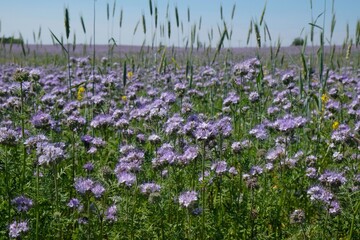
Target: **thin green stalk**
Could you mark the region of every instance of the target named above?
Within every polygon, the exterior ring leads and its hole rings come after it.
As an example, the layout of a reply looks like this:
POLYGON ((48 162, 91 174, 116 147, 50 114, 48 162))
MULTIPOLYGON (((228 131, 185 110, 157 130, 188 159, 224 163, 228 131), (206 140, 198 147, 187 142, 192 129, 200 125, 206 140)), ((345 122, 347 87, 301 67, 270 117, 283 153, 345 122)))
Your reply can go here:
POLYGON ((35 205, 36 211, 36 239, 39 239, 39 233, 38 235, 39 231, 39 166, 40 165, 36 164, 36 207, 35 205))
MULTIPOLYGON (((23 83, 24 82, 20 81, 20 85, 21 103, 21 117, 22 139, 22 143, 26 142, 25 141, 25 127, 24 108, 24 104, 23 87, 23 83)), ((24 144, 22 144, 23 151, 22 160, 22 192, 24 191, 26 166, 26 149, 24 144)))

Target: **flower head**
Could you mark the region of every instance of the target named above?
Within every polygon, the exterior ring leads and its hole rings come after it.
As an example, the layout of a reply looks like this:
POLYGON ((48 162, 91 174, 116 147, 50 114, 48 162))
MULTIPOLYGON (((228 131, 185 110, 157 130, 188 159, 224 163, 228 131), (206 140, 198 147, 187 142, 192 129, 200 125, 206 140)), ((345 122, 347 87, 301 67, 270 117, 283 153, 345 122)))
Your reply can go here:
POLYGON ((12 238, 17 238, 23 233, 28 231, 29 230, 28 223, 26 221, 22 221, 20 222, 14 221, 14 222, 10 224, 9 229, 9 236, 12 238))
POLYGON ((183 207, 188 208, 195 203, 198 199, 198 193, 195 191, 188 191, 181 194, 178 199, 179 200, 179 204, 183 207))

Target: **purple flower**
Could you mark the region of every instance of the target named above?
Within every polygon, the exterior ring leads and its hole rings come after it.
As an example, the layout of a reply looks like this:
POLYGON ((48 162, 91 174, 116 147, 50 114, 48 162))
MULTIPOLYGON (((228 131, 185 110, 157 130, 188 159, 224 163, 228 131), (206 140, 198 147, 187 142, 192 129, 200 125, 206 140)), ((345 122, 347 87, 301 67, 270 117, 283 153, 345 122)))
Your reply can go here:
POLYGON ((328 204, 334 199, 334 197, 332 193, 326 190, 320 186, 314 186, 309 189, 308 189, 307 193, 310 197, 310 200, 313 201, 320 201, 325 203, 328 204))
POLYGON ((268 133, 266 129, 264 124, 259 124, 249 131, 249 134, 253 135, 256 138, 260 140, 264 140, 268 137, 268 133))
POLYGON ((220 162, 216 162, 212 164, 211 169, 213 172, 214 170, 216 174, 220 175, 226 172, 227 170, 227 163, 224 161, 218 161, 220 162))
POLYGON ((125 185, 130 187, 134 184, 136 180, 136 176, 135 174, 124 171, 117 173, 116 174, 119 184, 125 184, 125 185))
POLYGON ((228 106, 237 104, 239 102, 240 98, 235 92, 230 92, 226 98, 224 99, 223 104, 224 106, 228 106))
POLYGON ((190 163, 191 161, 195 160, 199 153, 199 151, 197 147, 193 146, 190 146, 186 148, 183 154, 183 155, 180 156, 179 159, 180 160, 182 164, 186 165, 190 163))
POLYGON ((315 168, 311 167, 310 167, 306 169, 306 176, 310 178, 312 178, 312 179, 317 177, 317 170, 315 168))
POLYGON ((56 163, 56 162, 64 159, 65 157, 65 152, 64 147, 65 149, 65 144, 63 143, 55 143, 41 142, 37 144, 37 146, 38 164, 41 165, 47 165, 51 163, 56 163))
POLYGON ((280 158, 285 155, 285 148, 281 147, 282 146, 277 146, 277 147, 268 151, 265 158, 269 161, 272 162, 280 158))
POLYGON ((239 142, 233 142, 231 146, 232 151, 235 153, 240 153, 241 149, 242 151, 241 143, 239 142))
POLYGON ((93 137, 89 135, 85 135, 81 137, 81 140, 84 144, 87 149, 89 148, 91 143, 93 139, 93 137))
POLYGON ((343 173, 339 173, 326 170, 319 178, 319 182, 320 181, 325 184, 329 185, 332 187, 338 187, 346 183, 347 181, 347 180, 343 175, 343 173))
POLYGON ((84 169, 89 172, 93 171, 94 167, 94 164, 91 162, 89 162, 83 165, 83 169, 84 169))
POLYGON ((177 133, 181 128, 184 121, 184 119, 178 114, 174 114, 174 116, 168 119, 166 123, 165 124, 165 133, 169 135, 177 133))
POLYGON ((73 198, 68 202, 67 206, 71 208, 78 208, 80 206, 80 202, 77 198, 73 198))
POLYGON ((117 208, 115 204, 111 206, 106 210, 105 215, 105 219, 110 222, 114 222, 117 221, 117 208))
POLYGON ((88 192, 93 188, 94 184, 93 180, 92 180, 88 178, 84 178, 80 177, 75 180, 75 187, 76 191, 80 193, 80 194, 84 194, 88 192))
POLYGON ((157 135, 155 134, 151 134, 148 138, 149 142, 152 144, 159 144, 161 142, 161 138, 157 135))
POLYGON ((40 112, 32 116, 31 121, 31 122, 35 128, 42 129, 46 129, 50 128, 52 121, 52 119, 50 115, 46 113, 40 112))
POLYGON ((113 121, 112 115, 111 115, 102 114, 98 115, 91 121, 90 126, 96 129, 97 128, 101 128, 110 127, 112 126, 114 122, 113 121))
POLYGON ((96 198, 100 198, 103 194, 105 192, 105 188, 99 183, 95 183, 93 187, 91 188, 91 192, 93 193, 96 198))
POLYGON ((17 207, 17 211, 22 212, 27 212, 33 205, 33 201, 30 199, 24 196, 19 196, 15 198, 10 202, 17 207))
POLYGON ((253 58, 246 60, 243 62, 236 64, 233 68, 233 74, 237 77, 246 77, 250 79, 251 79, 254 77, 261 65, 259 60, 256 58, 253 58))
POLYGON ((198 193, 195 191, 188 191, 181 194, 178 199, 179 203, 182 207, 188 208, 192 206, 198 199, 198 193))
POLYGON ((223 117, 215 123, 216 131, 219 135, 220 134, 225 137, 229 137, 231 135, 232 131, 232 121, 230 117, 223 117))
POLYGON ((231 175, 237 175, 238 173, 238 172, 235 167, 230 167, 228 171, 231 175))
POLYGON ((249 101, 253 103, 259 101, 260 96, 259 93, 255 92, 251 92, 249 95, 249 101))
POLYGON ((12 238, 17 238, 23 233, 27 232, 29 230, 28 223, 25 221, 21 221, 19 222, 15 221, 11 223, 9 227, 9 236, 12 238))
POLYGON ((328 212, 332 215, 336 215, 340 213, 341 212, 341 208, 339 202, 337 201, 331 201, 331 202, 328 207, 328 212))
POLYGON ((5 127, 1 127, 0 130, 0 144, 5 145, 7 145, 12 146, 17 144, 19 140, 19 135, 16 131, 5 127))
POLYGON ((213 138, 217 135, 217 131, 214 125, 210 123, 202 122, 197 126, 195 130, 194 135, 197 140, 209 140, 213 138))
POLYGON ((349 138, 353 136, 353 135, 349 126, 345 124, 340 124, 338 128, 336 130, 332 132, 331 139, 335 141, 336 142, 344 142, 349 139, 349 138))
POLYGON ((179 157, 177 153, 175 151, 173 147, 169 144, 163 144, 157 151, 157 157, 152 160, 152 164, 154 168, 159 167, 170 164, 170 165, 176 163, 179 157))
POLYGON ((258 176, 262 174, 263 172, 263 168, 259 166, 254 166, 250 168, 249 174, 252 176, 258 176))
POLYGON ((70 115, 65 121, 66 125, 70 128, 70 130, 74 131, 78 131, 80 128, 84 126, 86 122, 85 118, 84 118, 80 116, 70 115))
POLYGON ((289 132, 297 128, 304 126, 307 121, 306 118, 300 117, 302 116, 296 117, 291 116, 293 115, 285 115, 284 117, 277 120, 273 123, 273 127, 282 132, 289 132))
POLYGON ((153 183, 144 183, 139 186, 140 190, 141 193, 144 194, 148 195, 149 194, 157 192, 160 192, 161 188, 161 186, 157 184, 153 183))
POLYGON ((285 85, 288 85, 294 81, 295 73, 293 70, 291 70, 286 72, 282 75, 281 80, 285 85))

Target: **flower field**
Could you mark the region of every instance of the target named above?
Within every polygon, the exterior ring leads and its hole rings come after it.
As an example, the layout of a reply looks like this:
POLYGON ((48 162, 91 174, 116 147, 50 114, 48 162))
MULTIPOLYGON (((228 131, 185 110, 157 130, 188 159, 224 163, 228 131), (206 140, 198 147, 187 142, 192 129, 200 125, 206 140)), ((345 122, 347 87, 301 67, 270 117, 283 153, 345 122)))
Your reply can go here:
POLYGON ((343 47, 305 46, 297 48, 256 47, 245 53, 241 50, 223 49, 221 41, 216 49, 172 49, 162 46, 155 49, 144 49, 120 56, 90 56, 92 49, 84 56, 72 54, 65 44, 61 45, 64 54, 51 55, 51 51, 37 55, 13 53, 6 47, 1 48, 1 55, 9 57, 0 66, 0 238, 29 239, 360 239, 360 87, 359 46, 352 43, 343 47))

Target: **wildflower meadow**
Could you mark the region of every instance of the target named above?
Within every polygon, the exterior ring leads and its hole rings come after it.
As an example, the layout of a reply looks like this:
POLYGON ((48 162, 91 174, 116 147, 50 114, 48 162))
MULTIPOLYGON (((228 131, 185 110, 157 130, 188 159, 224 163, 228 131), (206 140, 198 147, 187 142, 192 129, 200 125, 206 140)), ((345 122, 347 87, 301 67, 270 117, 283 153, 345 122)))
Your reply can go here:
MULTIPOLYGON (((232 25, 224 20, 219 29, 220 41, 213 46, 203 44, 196 39, 199 25, 191 28, 183 46, 177 47, 163 44, 170 35, 180 32, 179 23, 188 19, 179 19, 177 6, 173 18, 161 26, 157 19, 161 14, 152 0, 149 0, 152 19, 141 18, 139 29, 150 32, 150 20, 154 37, 151 46, 144 45, 131 49, 115 44, 115 39, 107 45, 69 43, 70 27, 69 8, 64 11, 66 36, 60 37, 55 29, 50 29, 54 44, 50 46, 29 45, 24 42, 0 44, 0 239, 350 239, 360 239, 360 20, 354 38, 345 39, 343 46, 327 45, 323 37, 330 34, 315 21, 308 26, 312 30, 320 28, 320 41, 308 35, 301 46, 285 47, 271 37, 271 31, 266 24, 265 7, 259 21, 251 21, 248 38, 256 38, 258 46, 241 49, 223 46, 231 37, 232 25)), ((86 28, 81 17, 84 32, 92 30, 86 28)), ((235 4, 230 16, 236 14, 235 4)))

